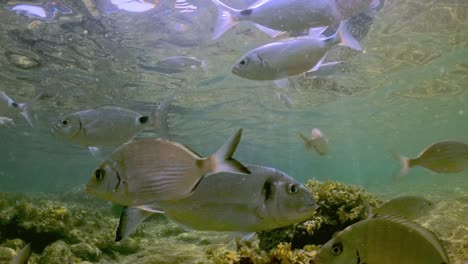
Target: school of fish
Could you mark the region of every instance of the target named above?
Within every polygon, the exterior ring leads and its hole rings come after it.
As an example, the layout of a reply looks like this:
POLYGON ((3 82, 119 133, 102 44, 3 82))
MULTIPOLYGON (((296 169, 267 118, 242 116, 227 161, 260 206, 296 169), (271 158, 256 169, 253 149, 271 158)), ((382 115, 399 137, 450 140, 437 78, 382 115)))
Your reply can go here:
MULTIPOLYGON (((171 93, 150 113, 145 114, 117 106, 109 105, 86 109, 60 116, 49 131, 68 142, 86 147, 95 155, 102 146, 114 146, 115 150, 98 164, 92 172, 85 189, 92 196, 124 206, 116 234, 116 242, 132 234, 145 219, 156 213, 163 213, 170 219, 186 229, 219 231, 256 232, 271 230, 303 221, 313 216, 318 206, 311 192, 302 184, 286 173, 272 167, 244 163, 232 157, 241 141, 242 129, 238 129, 217 151, 207 157, 201 156, 183 144, 170 139, 168 120, 168 113, 175 94, 171 93), (158 138, 135 139, 144 130, 158 131, 158 138)), ((219 12, 212 38, 216 40, 241 21, 248 21, 273 38, 295 31, 308 31, 305 35, 271 42, 246 52, 231 68, 232 74, 242 78, 257 81, 273 81, 282 88, 287 87, 287 78, 298 75, 317 76, 332 75, 346 65, 344 61, 325 62, 329 51, 339 45, 362 51, 361 45, 347 28, 347 20, 380 5, 380 1, 364 0, 261 0, 243 9, 235 9, 218 0, 211 0, 219 12), (328 37, 322 34, 331 26, 338 26, 336 32, 328 37)), ((368 218, 345 228, 319 249, 315 263, 367 263, 448 264, 449 260, 443 246, 435 235, 411 220, 430 214, 435 204, 423 197, 403 195, 374 208, 369 208, 368 218)), ((415 159, 393 154, 401 164, 401 170, 395 177, 399 179, 417 165, 437 173, 458 173, 468 168, 468 144, 455 140, 445 140, 429 145, 415 159)), ((30 126, 34 127, 35 120, 31 110, 41 94, 27 102, 17 102, 4 92, 0 92, 0 127, 12 129, 18 116, 22 116, 30 126)), ((172 75, 192 68, 207 71, 206 61, 190 56, 174 56, 162 59, 153 65, 138 65, 144 69, 172 75)), ((321 156, 329 155, 329 140, 319 128, 312 128, 310 135, 299 134, 307 151, 314 150, 321 156)), ((26 263, 32 251, 29 243, 10 263, 26 263)), ((10 9, 36 11, 38 17, 46 16, 39 8, 22 5, 10 9)), ((292 107, 293 103, 285 92, 277 94, 292 107)), ((157 4, 144 2, 146 10, 152 10, 157 4)))

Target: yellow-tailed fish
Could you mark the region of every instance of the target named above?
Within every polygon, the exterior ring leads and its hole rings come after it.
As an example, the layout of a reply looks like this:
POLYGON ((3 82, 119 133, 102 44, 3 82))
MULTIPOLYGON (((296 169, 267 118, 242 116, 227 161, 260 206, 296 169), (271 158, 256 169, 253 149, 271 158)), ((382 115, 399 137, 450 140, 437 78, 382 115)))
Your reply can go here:
POLYGON ((241 138, 242 129, 240 129, 224 143, 222 147, 214 154, 206 158, 202 157, 183 145, 172 141, 161 139, 145 139, 132 141, 124 144, 111 154, 109 158, 101 163, 94 171, 86 187, 86 191, 94 196, 127 206, 135 206, 149 204, 156 201, 175 200, 184 198, 190 195, 203 176, 209 173, 222 172, 249 173, 248 169, 232 157, 241 138))
POLYGON ((433 233, 414 222, 403 218, 392 216, 383 216, 358 222, 346 228, 321 247, 317 253, 314 264, 370 264, 374 263, 383 264, 450 264, 445 250, 439 240, 433 233))
POLYGON ((244 174, 224 172, 209 175, 203 178, 189 197, 174 201, 163 201, 147 205, 126 208, 122 214, 117 232, 116 241, 120 240, 132 233, 143 220, 153 213, 165 213, 165 216, 188 229, 220 231, 253 232, 270 230, 303 221, 311 217, 318 206, 311 193, 300 183, 285 173, 276 169, 257 165, 246 165, 251 174, 244 174))
POLYGON ((154 111, 149 115, 144 115, 129 109, 113 106, 104 106, 72 113, 65 116, 60 119, 51 130, 52 133, 57 134, 74 143, 88 147, 93 154, 99 146, 119 145, 131 139, 140 132, 146 129, 153 129, 158 130, 162 138, 169 138, 168 134, 167 115, 170 104, 175 94, 173 93, 162 101, 154 111))
POLYGON ((434 204, 430 201, 423 197, 417 196, 402 196, 390 200, 375 208, 371 210, 373 216, 386 215, 393 215, 403 217, 407 219, 413 220, 426 215, 434 208, 434 204))
POLYGON ((301 133, 299 135, 303 140, 307 151, 310 151, 313 147, 318 154, 323 156, 324 155, 328 154, 328 141, 324 135, 319 129, 315 128, 313 128, 311 132, 311 136, 307 137, 301 133))
POLYGON ((24 248, 20 250, 16 256, 11 260, 10 264, 27 264, 28 261, 31 255, 31 247, 29 242, 24 248))
POLYGON ((407 174, 412 167, 419 166, 438 173, 458 173, 463 171, 468 168, 468 145, 462 142, 450 140, 434 143, 425 149, 415 158, 409 158, 399 155, 394 155, 401 163, 401 169, 395 178, 399 178, 407 174))

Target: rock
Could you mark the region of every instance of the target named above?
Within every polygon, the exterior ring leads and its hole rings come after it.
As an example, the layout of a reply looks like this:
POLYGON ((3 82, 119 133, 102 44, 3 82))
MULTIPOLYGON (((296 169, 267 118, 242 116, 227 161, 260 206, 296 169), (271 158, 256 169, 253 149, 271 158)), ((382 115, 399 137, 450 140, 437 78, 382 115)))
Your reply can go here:
POLYGON ((13 258, 16 254, 14 250, 10 248, 6 247, 0 246, 0 263, 9 263, 13 258))
POLYGON ((73 263, 77 263, 77 259, 76 258, 70 249, 69 245, 67 244, 63 241, 59 240, 50 245, 45 248, 42 254, 38 263, 41 264, 56 264, 73 263))
POLYGON ((6 54, 9 61, 17 67, 23 69, 28 69, 40 66, 40 64, 37 60, 27 56, 19 54, 13 53, 8 53, 6 54))
POLYGON ((134 239, 130 238, 127 238, 119 242, 117 242, 113 245, 112 250, 122 254, 132 254, 136 252, 140 249, 140 245, 139 242, 134 239))
POLYGON ((83 242, 80 243, 75 245, 72 245, 70 249, 76 257, 78 257, 83 260, 95 261, 99 259, 101 252, 98 248, 93 245, 83 242))

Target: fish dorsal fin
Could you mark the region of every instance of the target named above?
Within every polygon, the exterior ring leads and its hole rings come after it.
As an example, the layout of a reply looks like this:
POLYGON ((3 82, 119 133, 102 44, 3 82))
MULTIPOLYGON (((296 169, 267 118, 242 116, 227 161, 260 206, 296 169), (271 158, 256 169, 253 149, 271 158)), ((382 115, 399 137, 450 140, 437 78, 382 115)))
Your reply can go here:
POLYGON ((150 216, 154 213, 152 212, 144 210, 137 207, 124 207, 119 220, 119 225, 116 231, 116 236, 115 241, 117 242, 127 237, 131 234, 135 232, 139 225, 150 216))
POLYGON ((266 2, 271 1, 272 0, 258 0, 248 7, 248 9, 253 9, 258 7, 262 5, 266 2))
POLYGON ((434 233, 418 224, 415 222, 398 216, 390 215, 379 215, 381 216, 376 216, 372 219, 383 219, 394 222, 395 223, 401 224, 416 231, 422 236, 431 244, 432 244, 443 258, 446 263, 448 264, 449 262, 447 254, 444 247, 442 245, 440 241, 434 233))

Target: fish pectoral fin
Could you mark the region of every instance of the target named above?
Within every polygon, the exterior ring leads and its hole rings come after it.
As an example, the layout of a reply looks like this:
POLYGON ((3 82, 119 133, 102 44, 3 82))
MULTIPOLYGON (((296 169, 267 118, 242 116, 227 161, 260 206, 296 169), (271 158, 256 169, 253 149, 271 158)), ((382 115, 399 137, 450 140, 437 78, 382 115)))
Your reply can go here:
POLYGON ((102 160, 102 154, 99 147, 97 146, 88 146, 88 149, 93 157, 97 159, 102 160))
POLYGON ((255 210, 255 214, 259 219, 263 219, 265 218, 267 213, 266 212, 266 208, 263 204, 262 206, 258 206, 255 210))
POLYGON ((116 231, 116 236, 115 241, 117 242, 127 237, 131 234, 135 232, 139 225, 146 219, 154 213, 141 209, 137 207, 124 207, 119 220, 119 225, 116 231))
POLYGON ((156 203, 152 203, 152 204, 138 206, 134 206, 137 208, 148 212, 156 213, 160 213, 163 214, 166 212, 156 203))
POLYGON ((280 88, 284 90, 288 90, 290 86, 290 83, 288 78, 284 78, 282 79, 274 80, 273 82, 280 88))
POLYGON ((328 26, 323 26, 325 27, 320 27, 310 28, 309 31, 308 36, 311 37, 315 38, 320 37, 323 32, 327 30, 328 26))
POLYGON ((262 31, 268 35, 272 38, 278 37, 279 36, 287 32, 283 31, 280 31, 269 28, 258 24, 255 24, 255 25, 258 29, 262 31))
POLYGON ((327 55, 327 53, 325 53, 321 59, 315 64, 313 68, 306 72, 306 73, 310 73, 309 74, 314 72, 320 69, 321 66, 327 55))

